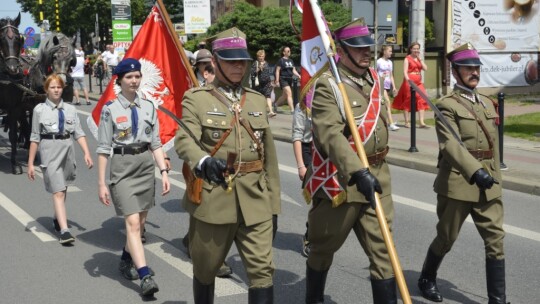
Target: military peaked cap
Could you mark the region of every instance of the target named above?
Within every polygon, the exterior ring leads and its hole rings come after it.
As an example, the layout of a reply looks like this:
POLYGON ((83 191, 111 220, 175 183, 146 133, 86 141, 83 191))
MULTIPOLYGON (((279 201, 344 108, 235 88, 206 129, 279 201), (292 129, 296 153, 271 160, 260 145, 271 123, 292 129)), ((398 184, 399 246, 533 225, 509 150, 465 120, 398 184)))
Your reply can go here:
POLYGON ((246 35, 241 31, 235 27, 234 27, 209 38, 207 41, 211 43, 212 47, 212 51, 217 55, 219 59, 226 60, 253 60, 249 54, 247 48, 247 44, 246 35))
POLYGON ((478 66, 482 65, 479 55, 477 51, 472 44, 468 42, 460 46, 447 54, 447 58, 452 64, 460 66, 478 66))
POLYGON ((349 23, 334 31, 335 39, 346 45, 350 47, 364 47, 374 45, 375 43, 367 26, 365 23, 364 18, 359 18, 349 23))

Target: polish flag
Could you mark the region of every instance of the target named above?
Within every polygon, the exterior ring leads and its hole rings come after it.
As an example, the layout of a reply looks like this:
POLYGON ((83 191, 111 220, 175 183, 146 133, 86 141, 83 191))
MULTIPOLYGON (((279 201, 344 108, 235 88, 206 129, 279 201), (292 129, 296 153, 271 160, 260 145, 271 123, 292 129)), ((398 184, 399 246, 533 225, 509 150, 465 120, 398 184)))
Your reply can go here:
MULTIPOLYGON (((157 110, 159 105, 181 118, 181 102, 185 91, 194 86, 190 73, 191 68, 181 45, 175 42, 173 36, 177 34, 169 32, 168 21, 168 13, 162 12, 156 4, 144 23, 124 57, 138 59, 141 63, 142 80, 138 92, 140 97, 152 101, 157 110)), ((107 102, 116 98, 120 91, 120 87, 115 84, 116 76, 113 76, 106 89, 88 119, 88 125, 93 135, 97 138, 97 130, 103 105, 107 102)), ((161 111, 157 111, 160 131, 160 138, 165 151, 173 147, 175 134, 178 127, 177 123, 170 117, 161 111)))

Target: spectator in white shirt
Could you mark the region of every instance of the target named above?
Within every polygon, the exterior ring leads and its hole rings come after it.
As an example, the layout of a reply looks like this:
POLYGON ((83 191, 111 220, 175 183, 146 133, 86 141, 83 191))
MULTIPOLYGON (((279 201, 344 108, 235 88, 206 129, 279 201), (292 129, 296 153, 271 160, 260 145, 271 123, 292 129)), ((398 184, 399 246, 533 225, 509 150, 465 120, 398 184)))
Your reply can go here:
POLYGON ((85 62, 84 57, 84 52, 80 46, 75 49, 76 59, 76 65, 72 69, 71 76, 74 81, 74 93, 76 100, 75 105, 80 105, 79 90, 83 91, 87 106, 91 104, 89 100, 88 94, 88 90, 85 85, 84 80, 84 66, 85 62))

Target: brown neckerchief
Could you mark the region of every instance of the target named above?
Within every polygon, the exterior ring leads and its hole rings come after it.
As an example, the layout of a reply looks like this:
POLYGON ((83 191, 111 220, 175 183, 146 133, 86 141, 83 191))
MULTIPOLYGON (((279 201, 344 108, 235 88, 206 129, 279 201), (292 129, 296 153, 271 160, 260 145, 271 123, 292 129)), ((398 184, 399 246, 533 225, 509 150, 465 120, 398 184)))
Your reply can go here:
MULTIPOLYGON (((340 73, 341 78, 342 82, 350 86, 356 91, 361 94, 364 98, 370 101, 370 97, 364 92, 361 86, 357 83, 353 81, 348 77, 347 76, 340 73)), ((386 120, 382 114, 382 110, 379 115, 379 116, 382 120, 386 128, 388 127, 387 121, 386 120)), ((368 73, 369 69, 368 71, 365 73, 368 73)))
MULTIPOLYGON (((239 120, 241 124, 246 130, 249 135, 252 139, 257 145, 257 150, 260 158, 263 159, 262 146, 260 140, 255 136, 254 132, 247 121, 239 116, 239 120)), ((215 97, 221 102, 228 107, 230 107, 230 103, 226 97, 221 94, 214 89, 213 89, 208 92, 215 97)), ((236 115, 231 123, 231 128, 227 130, 227 132, 218 143, 214 148, 215 152, 214 153, 218 150, 232 130, 232 126, 234 125, 236 115)), ((243 107, 245 103, 246 97, 246 93, 244 92, 241 97, 240 106, 243 107)))
MULTIPOLYGON (((475 118, 477 122, 485 134, 488 141, 489 147, 490 150, 493 151, 493 145, 494 147, 493 141, 488 131, 483 123, 479 118, 474 111, 472 107, 467 106, 465 103, 460 100, 460 98, 455 95, 451 97, 456 100, 456 101, 467 109, 475 118)), ((479 102, 481 101, 476 101, 479 102)))

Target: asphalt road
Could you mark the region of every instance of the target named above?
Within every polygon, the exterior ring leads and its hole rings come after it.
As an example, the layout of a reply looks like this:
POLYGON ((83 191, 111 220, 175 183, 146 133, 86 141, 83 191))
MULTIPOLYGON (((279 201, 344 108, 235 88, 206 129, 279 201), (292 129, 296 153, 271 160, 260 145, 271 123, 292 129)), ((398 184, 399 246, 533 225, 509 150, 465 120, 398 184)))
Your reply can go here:
MULTIPOLYGON (((125 240, 123 219, 115 216, 114 209, 102 206, 97 197, 97 169, 87 170, 77 145, 78 178, 68 191, 67 206, 69 224, 77 240, 73 247, 61 247, 51 225, 53 210, 51 196, 45 191, 41 176, 31 183, 25 175, 11 176, 7 135, 0 131, 0 239, 2 243, 0 255, 2 279, 0 285, 0 303, 134 303, 150 301, 156 303, 193 303, 191 279, 192 269, 181 240, 188 228, 188 215, 179 204, 185 188, 181 174, 176 171, 171 174, 173 189, 167 197, 157 197, 156 206, 150 212, 146 228, 148 241, 145 246, 147 262, 155 271, 160 290, 153 299, 140 298, 138 281, 126 281, 117 270, 121 249, 125 240)), ((419 294, 416 283, 427 248, 435 234, 435 195, 432 190, 434 175, 399 167, 391 167, 393 178, 393 194, 396 212, 394 227, 394 238, 406 280, 414 303, 428 303, 419 294)), ((274 244, 275 278, 275 303, 303 303, 305 288, 305 258, 301 256, 301 240, 309 207, 303 202, 291 144, 277 142, 280 164, 282 191, 282 214, 279 218, 279 230, 274 244)), ((505 208, 508 300, 514 303, 537 303, 539 298, 540 230, 538 197, 510 191, 504 191, 505 208)), ((447 303, 487 303, 483 244, 473 224, 467 221, 452 250, 443 261, 439 271, 439 287, 447 303)), ((367 259, 355 237, 353 233, 335 256, 326 285, 326 303, 372 303, 367 259)), ((218 279, 216 283, 216 303, 247 303, 246 275, 234 246, 226 260, 236 272, 230 279, 218 279)), ((85 121, 91 107, 81 106, 79 112, 85 131, 89 134, 85 121)), ((179 171, 182 162, 173 156, 173 168, 179 171)), ((95 152, 96 140, 89 135, 88 139, 91 150, 95 152)), ((20 161, 26 165, 26 152, 22 151, 20 161)))

